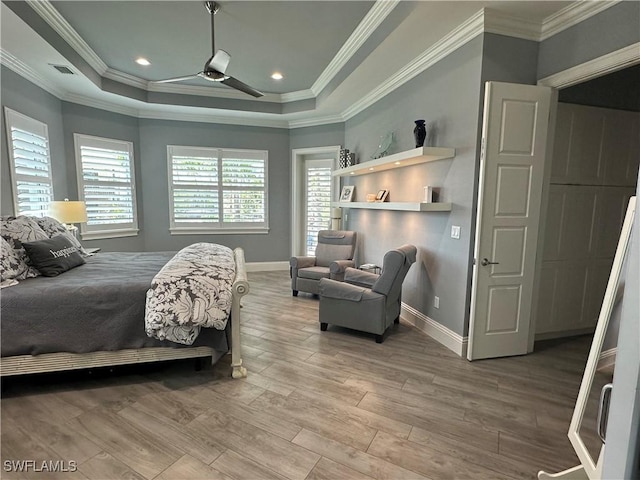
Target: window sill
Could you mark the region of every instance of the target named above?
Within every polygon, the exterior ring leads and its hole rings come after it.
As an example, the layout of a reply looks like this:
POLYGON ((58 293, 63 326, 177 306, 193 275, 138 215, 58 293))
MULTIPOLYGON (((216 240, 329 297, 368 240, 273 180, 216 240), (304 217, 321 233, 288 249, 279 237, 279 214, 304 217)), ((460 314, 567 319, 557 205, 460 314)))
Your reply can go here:
POLYGON ((171 235, 191 235, 212 234, 217 235, 240 234, 269 234, 269 227, 245 228, 204 228, 182 227, 174 227, 170 229, 171 235))
POLYGON ((81 240, 93 240, 124 237, 137 236, 140 229, 119 229, 117 230, 104 230, 89 232, 81 232, 81 240))

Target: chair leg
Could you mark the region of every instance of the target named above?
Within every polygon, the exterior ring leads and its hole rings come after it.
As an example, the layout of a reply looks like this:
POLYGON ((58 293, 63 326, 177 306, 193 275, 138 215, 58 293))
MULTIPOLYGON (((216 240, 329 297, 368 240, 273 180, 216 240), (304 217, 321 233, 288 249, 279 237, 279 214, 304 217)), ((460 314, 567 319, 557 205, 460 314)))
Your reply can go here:
POLYGON ((383 335, 377 335, 376 333, 375 338, 376 343, 381 344, 383 341, 383 335))
POLYGON ((320 330, 322 331, 326 331, 328 326, 328 323, 320 323, 320 330))
POLYGON ((298 296, 298 290, 293 290, 292 293, 293 296, 296 297, 298 296))

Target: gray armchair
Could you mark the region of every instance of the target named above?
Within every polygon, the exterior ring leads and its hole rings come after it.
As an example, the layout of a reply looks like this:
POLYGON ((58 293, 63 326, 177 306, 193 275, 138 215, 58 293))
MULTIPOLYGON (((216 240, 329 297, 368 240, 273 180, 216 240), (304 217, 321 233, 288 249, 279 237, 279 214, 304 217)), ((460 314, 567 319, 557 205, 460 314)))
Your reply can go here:
POLYGON ((351 268, 346 269, 343 283, 324 278, 320 280, 319 289, 320 300, 319 307, 319 319, 322 332, 326 330, 328 324, 336 325, 375 334, 377 343, 382 343, 384 331, 393 323, 399 323, 402 284, 409 269, 416 259, 417 249, 412 245, 406 245, 388 252, 384 255, 382 273, 378 275, 351 268))
POLYGON ((318 242, 315 256, 304 256, 290 257, 291 285, 293 296, 297 296, 299 291, 315 294, 319 294, 319 283, 322 278, 328 278, 342 282, 346 268, 356 266, 353 260, 356 248, 357 233, 352 231, 330 230, 321 230, 318 234, 318 242))

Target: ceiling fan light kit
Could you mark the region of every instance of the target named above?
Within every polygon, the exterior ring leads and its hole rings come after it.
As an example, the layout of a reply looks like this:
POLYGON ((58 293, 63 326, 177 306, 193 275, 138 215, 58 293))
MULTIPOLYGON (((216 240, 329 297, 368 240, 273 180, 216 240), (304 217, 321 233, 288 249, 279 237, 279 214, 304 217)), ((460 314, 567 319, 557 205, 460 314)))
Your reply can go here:
POLYGON ((174 83, 192 79, 199 78, 214 82, 218 82, 257 98, 263 96, 263 93, 244 83, 237 79, 226 74, 226 70, 231 58, 230 54, 223 50, 216 51, 215 46, 214 15, 219 12, 220 8, 219 3, 212 1, 205 1, 204 6, 209 13, 211 18, 211 35, 212 55, 206 62, 202 71, 195 74, 155 81, 151 83, 174 83))

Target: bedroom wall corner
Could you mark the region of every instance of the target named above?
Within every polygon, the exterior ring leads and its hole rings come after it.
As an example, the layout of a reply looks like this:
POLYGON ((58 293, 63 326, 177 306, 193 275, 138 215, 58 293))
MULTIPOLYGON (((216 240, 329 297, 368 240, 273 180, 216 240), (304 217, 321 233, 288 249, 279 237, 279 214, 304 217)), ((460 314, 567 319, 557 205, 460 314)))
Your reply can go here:
POLYGON ((64 140, 62 102, 56 97, 22 77, 2 64, 0 73, 1 77, 0 95, 2 107, 1 135, 0 196, 0 215, 14 215, 14 210, 12 192, 8 143, 6 131, 4 112, 5 106, 44 123, 48 126, 54 196, 55 200, 62 200, 69 195, 67 180, 67 164, 64 140))

